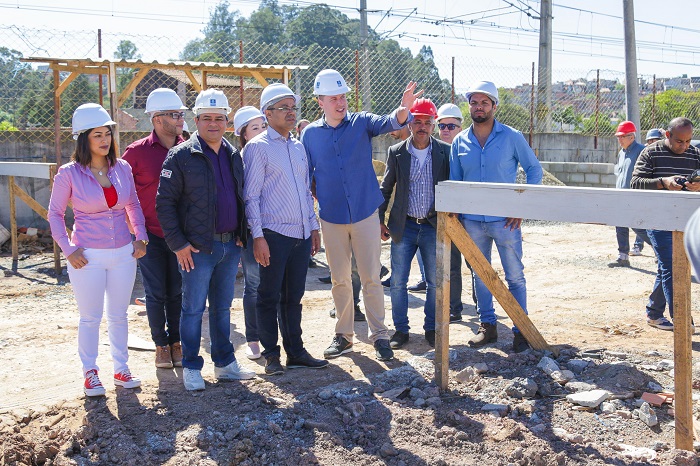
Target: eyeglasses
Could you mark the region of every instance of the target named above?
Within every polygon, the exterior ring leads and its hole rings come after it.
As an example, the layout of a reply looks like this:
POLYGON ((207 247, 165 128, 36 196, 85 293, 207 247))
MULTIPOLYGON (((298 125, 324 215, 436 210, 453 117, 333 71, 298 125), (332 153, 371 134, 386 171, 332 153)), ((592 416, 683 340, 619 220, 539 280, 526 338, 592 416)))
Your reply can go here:
POLYGON ((461 126, 452 123, 448 124, 440 123, 437 125, 440 130, 449 129, 447 130, 452 131, 456 129, 456 128, 460 128, 461 130, 461 126))
POLYGON ((273 108, 271 107, 267 109, 270 110, 274 110, 281 111, 286 113, 297 112, 299 109, 299 107, 283 107, 273 108))
POLYGON ((167 116, 175 120, 184 119, 186 113, 182 112, 168 112, 166 113, 162 113, 154 115, 154 117, 167 116))

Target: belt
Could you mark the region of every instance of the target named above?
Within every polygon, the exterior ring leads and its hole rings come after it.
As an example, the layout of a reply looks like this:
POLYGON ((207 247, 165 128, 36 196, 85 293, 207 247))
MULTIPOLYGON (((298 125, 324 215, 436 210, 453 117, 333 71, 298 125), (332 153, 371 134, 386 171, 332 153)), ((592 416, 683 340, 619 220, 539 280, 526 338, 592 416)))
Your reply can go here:
POLYGON ((216 233, 212 236, 214 241, 219 241, 223 243, 226 243, 231 241, 235 239, 235 234, 232 232, 227 232, 223 233, 216 233))
POLYGON ((416 218, 411 216, 407 216, 407 220, 413 222, 417 224, 425 224, 429 223, 428 219, 426 218, 416 218))

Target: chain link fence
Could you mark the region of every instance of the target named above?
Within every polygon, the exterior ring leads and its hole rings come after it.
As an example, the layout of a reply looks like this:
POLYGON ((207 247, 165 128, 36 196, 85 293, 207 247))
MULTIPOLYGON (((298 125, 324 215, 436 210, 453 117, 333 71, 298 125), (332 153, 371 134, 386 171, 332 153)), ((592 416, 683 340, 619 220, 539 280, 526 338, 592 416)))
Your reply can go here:
MULTIPOLYGON (((345 77, 351 89, 348 99, 351 110, 370 110, 376 113, 387 113, 396 107, 407 83, 413 79, 437 105, 451 101, 460 106, 468 124, 469 116, 464 92, 476 80, 491 80, 499 86, 500 98, 497 119, 528 134, 558 132, 611 137, 618 122, 625 119, 624 71, 555 69, 552 74, 551 106, 545 109, 537 104, 537 75, 535 67, 515 67, 475 61, 468 57, 434 55, 428 51, 415 55, 391 41, 383 42, 369 52, 323 47, 290 48, 283 45, 205 39, 186 42, 177 36, 169 37, 104 33, 98 38, 97 31, 57 31, 0 25, 0 144, 10 143, 10 150, 2 150, 4 160, 10 158, 29 142, 52 159, 54 135, 54 73, 45 65, 20 62, 25 57, 132 59, 164 62, 182 60, 211 61, 265 65, 305 65, 309 69, 293 72, 288 85, 303 97, 299 118, 314 120, 321 114, 312 94, 314 76, 323 68, 335 68, 345 77)), ((700 122, 700 78, 656 76, 639 76, 640 90, 641 130, 665 126, 672 117, 683 116, 700 122)), ((191 109, 197 93, 184 72, 172 70, 151 70, 120 107, 120 131, 122 147, 150 130, 150 123, 144 113, 146 95, 155 87, 170 87, 177 91, 191 109)), ((73 109, 82 103, 101 101, 109 109, 106 77, 84 74, 69 83, 61 97, 61 126, 68 141, 73 109)), ((243 105, 258 105, 262 85, 253 79, 209 74, 208 85, 225 91, 234 110, 243 105)), ((136 70, 117 67, 117 89, 120 93, 128 84, 136 70)), ((187 122, 192 129, 192 115, 188 114, 187 122)), ((68 74, 61 72, 61 80, 68 74)))

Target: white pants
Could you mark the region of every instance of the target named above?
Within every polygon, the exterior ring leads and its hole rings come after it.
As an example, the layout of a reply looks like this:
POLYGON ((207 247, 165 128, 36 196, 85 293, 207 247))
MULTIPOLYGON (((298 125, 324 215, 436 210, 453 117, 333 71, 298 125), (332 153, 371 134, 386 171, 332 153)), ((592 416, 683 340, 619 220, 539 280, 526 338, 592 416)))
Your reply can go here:
POLYGON ((106 308, 111 352, 115 373, 127 369, 128 353, 127 341, 128 337, 127 310, 134 284, 136 269, 136 259, 132 257, 133 247, 131 243, 116 249, 85 249, 83 253, 89 264, 79 269, 75 269, 68 263, 68 271, 80 315, 78 334, 78 349, 82 364, 83 373, 93 369, 99 370, 96 362, 99 342, 99 329, 103 313, 106 308))

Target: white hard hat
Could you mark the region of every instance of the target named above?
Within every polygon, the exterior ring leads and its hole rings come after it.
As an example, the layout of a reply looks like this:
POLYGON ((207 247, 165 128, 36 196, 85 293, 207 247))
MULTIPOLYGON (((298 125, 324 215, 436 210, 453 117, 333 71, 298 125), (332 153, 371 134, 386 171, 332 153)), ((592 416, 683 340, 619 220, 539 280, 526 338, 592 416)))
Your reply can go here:
POLYGON ((260 104, 260 111, 264 113, 268 106, 284 98, 295 98, 295 105, 298 104, 301 99, 299 95, 294 94, 288 86, 282 83, 275 83, 269 85, 262 90, 260 104))
POLYGON ((471 98, 471 95, 477 93, 481 93, 486 95, 492 99, 497 106, 499 102, 498 94, 498 90, 493 82, 485 81, 480 81, 473 84, 469 89, 466 94, 467 101, 471 98))
POLYGON ((212 88, 212 89, 203 90, 197 96, 193 110, 196 116, 205 113, 211 113, 228 115, 231 111, 231 109, 228 104, 228 100, 225 94, 220 90, 212 88))
POLYGON ((187 107, 183 105, 182 101, 176 92, 168 88, 159 88, 154 90, 148 95, 146 105, 145 113, 150 113, 169 110, 187 110, 187 107))
POLYGON ((462 113, 459 107, 451 103, 446 103, 439 108, 437 112, 437 117, 436 121, 438 122, 442 119, 447 118, 455 118, 461 121, 463 118, 462 113))
POLYGON ((91 129, 106 126, 116 125, 116 122, 113 121, 108 113, 101 105, 94 103, 85 103, 87 104, 80 105, 74 112, 72 119, 72 130, 73 138, 77 140, 79 135, 84 132, 91 129))
POLYGON ((264 122, 266 119, 260 110, 252 106, 244 106, 237 110, 234 116, 233 122, 234 124, 235 135, 239 136, 242 129, 251 121, 257 118, 262 118, 264 122))
POLYGON ((188 132, 189 134, 189 128, 187 122, 183 120, 183 132, 188 132))
POLYGON ((328 95, 330 96, 348 93, 350 90, 340 73, 331 69, 327 69, 318 73, 315 79, 313 94, 316 95, 328 95))

